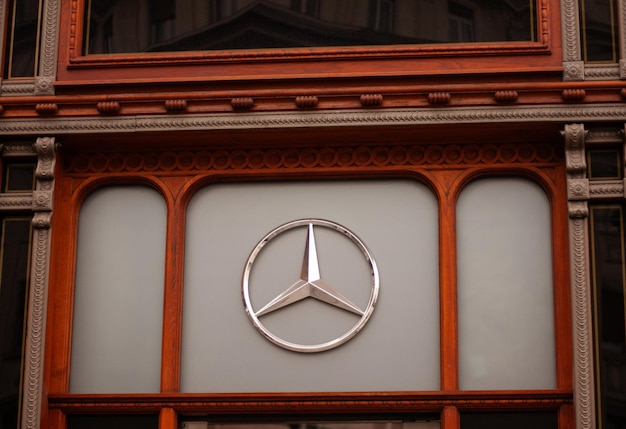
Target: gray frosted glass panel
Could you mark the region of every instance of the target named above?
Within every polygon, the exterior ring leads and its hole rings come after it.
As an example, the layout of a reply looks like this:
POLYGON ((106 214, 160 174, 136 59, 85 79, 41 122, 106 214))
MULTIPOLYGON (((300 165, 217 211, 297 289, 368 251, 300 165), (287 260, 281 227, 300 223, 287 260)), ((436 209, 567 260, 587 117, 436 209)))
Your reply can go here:
POLYGON ((160 388, 160 371, 163 303, 166 220, 166 207, 161 195, 148 187, 111 187, 96 191, 86 199, 81 209, 79 223, 75 288, 70 390, 73 393, 140 393, 158 392, 160 388))
MULTIPOLYGON (((439 314, 437 201, 427 186, 411 181, 335 181, 212 185, 200 190, 189 203, 186 227, 181 392, 318 391, 433 390, 439 390, 439 314), (342 346, 325 352, 308 354, 285 350, 268 341, 253 326, 244 311, 241 288, 242 275, 247 258, 260 239, 273 229, 287 222, 303 218, 322 218, 342 224, 360 237, 376 259, 380 274, 380 295, 372 317, 360 333, 342 346)), ((353 315, 311 299, 307 299, 267 317, 272 328, 291 339, 318 341, 317 335, 334 335, 353 315)), ((322 277, 361 306, 363 298, 355 288, 368 274, 359 269, 349 249, 328 231, 318 229, 316 235, 322 277), (342 265, 358 268, 343 271, 342 265)), ((286 235, 262 255, 265 271, 259 275, 275 274, 275 292, 282 292, 300 277, 307 228, 286 235)), ((256 297, 263 302, 269 297, 256 297)))
POLYGON ((465 390, 484 389, 555 389, 555 364, 550 205, 546 195, 540 187, 525 179, 508 178, 480 179, 468 185, 461 193, 457 208, 458 279, 459 355, 460 387, 465 390))

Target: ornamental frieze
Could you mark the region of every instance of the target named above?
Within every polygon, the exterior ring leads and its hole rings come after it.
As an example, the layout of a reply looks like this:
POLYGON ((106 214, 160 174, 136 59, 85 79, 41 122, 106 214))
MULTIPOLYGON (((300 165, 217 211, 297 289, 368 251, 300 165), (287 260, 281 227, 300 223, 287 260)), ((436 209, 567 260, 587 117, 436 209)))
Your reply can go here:
POLYGON ((240 149, 226 150, 222 149, 174 152, 148 152, 77 154, 67 156, 64 163, 66 173, 112 173, 137 172, 206 171, 286 169, 350 168, 420 166, 460 166, 502 164, 541 164, 562 162, 563 156, 557 145, 542 143, 524 143, 522 144, 504 144, 422 145, 370 146, 357 146, 305 148, 240 149))

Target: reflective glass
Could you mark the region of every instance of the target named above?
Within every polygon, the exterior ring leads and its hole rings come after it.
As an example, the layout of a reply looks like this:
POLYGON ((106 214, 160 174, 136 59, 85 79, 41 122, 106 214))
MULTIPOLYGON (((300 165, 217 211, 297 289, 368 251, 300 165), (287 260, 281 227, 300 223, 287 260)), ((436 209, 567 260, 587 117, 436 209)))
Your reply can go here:
POLYGON ((621 156, 621 151, 616 149, 613 150, 607 149, 605 150, 591 150, 587 151, 587 159, 588 175, 590 179, 602 180, 617 179, 622 179, 621 156))
POLYGON ((530 41, 535 40, 535 0, 366 0, 169 0, 144 0, 126 1, 104 0, 86 0, 84 52, 88 54, 277 48, 328 46, 391 45, 472 42, 497 42, 530 41))
POLYGON ((461 413, 461 429, 499 429, 503 428, 512 429, 554 429, 558 428, 558 424, 557 413, 548 411, 546 412, 497 412, 499 413, 487 412, 461 413))
POLYGON ((32 77, 36 75, 36 71, 38 59, 39 41, 38 42, 41 24, 42 0, 14 0, 10 2, 7 38, 7 45, 5 49, 4 76, 8 78, 27 77, 32 77))
POLYGON ((617 0, 579 0, 581 32, 583 51, 583 60, 589 62, 617 62, 618 53, 617 14, 617 0))
POLYGON ((5 177, 3 189, 4 192, 17 192, 32 191, 35 184, 35 163, 15 163, 5 165, 5 177))
POLYGON ((157 415, 150 415, 133 414, 129 415, 69 415, 67 419, 68 421, 67 429, 107 429, 111 428, 120 429, 157 429, 159 420, 157 415))
POLYGON ((622 205, 592 206, 590 213, 592 244, 593 277, 596 329, 596 370, 598 397, 598 416, 603 429, 623 428, 626 424, 626 386, 624 382, 626 374, 626 285, 623 210, 622 205))
POLYGON ((24 339, 25 317, 28 287, 31 228, 31 217, 7 217, 1 220, 0 253, 0 367, 0 427, 13 429, 18 427, 19 409, 21 398, 20 393, 24 339))

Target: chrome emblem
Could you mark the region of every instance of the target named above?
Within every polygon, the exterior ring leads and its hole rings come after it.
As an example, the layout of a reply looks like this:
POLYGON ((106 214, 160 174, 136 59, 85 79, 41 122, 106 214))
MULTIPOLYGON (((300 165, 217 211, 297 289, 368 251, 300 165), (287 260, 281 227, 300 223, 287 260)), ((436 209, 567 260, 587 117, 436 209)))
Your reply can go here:
POLYGON ((359 238, 348 229, 336 223, 320 219, 302 219, 287 223, 269 232, 256 246, 247 260, 243 276, 242 288, 245 311, 255 327, 269 340, 279 346, 292 351, 309 353, 325 351, 339 346, 354 337, 365 325, 371 316, 379 294, 379 277, 376 264, 370 252, 359 238), (260 320, 263 316, 285 307, 296 303, 307 298, 313 298, 358 316, 358 322, 349 330, 339 337, 327 342, 309 345, 297 344, 280 338, 270 332, 260 320), (250 276, 255 260, 265 246, 277 236, 289 230, 305 226, 308 230, 300 278, 277 296, 257 310, 252 307, 250 296, 250 276), (329 228, 344 235, 356 245, 364 256, 370 269, 371 279, 369 300, 365 308, 361 308, 352 302, 331 285, 327 284, 321 277, 315 238, 315 227, 329 228))

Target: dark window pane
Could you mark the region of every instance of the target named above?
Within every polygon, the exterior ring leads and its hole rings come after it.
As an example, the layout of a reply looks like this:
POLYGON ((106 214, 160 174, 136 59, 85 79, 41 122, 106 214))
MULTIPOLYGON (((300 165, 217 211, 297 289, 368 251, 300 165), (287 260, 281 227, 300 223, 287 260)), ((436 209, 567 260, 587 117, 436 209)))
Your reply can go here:
POLYGON ((119 429, 158 429, 158 415, 70 415, 68 418, 68 429, 108 429, 112 428, 119 429))
POLYGON ((580 8, 580 14, 581 32, 584 60, 590 62, 617 62, 617 56, 617 0, 580 0, 579 4, 580 8))
POLYGON ((41 16, 41 8, 42 0, 14 0, 10 2, 9 14, 8 31, 6 39, 8 44, 5 50, 6 54, 4 69, 5 77, 11 78, 22 77, 35 77, 38 57, 38 40, 41 16))
POLYGON ((623 378, 626 373, 626 327, 625 308, 624 235, 623 212, 621 205, 599 206, 591 208, 592 262, 596 327, 596 352, 598 403, 598 417, 602 423, 602 429, 621 429, 626 426, 626 385, 623 378))
POLYGON ((509 429, 557 429, 557 416, 555 412, 500 412, 496 413, 461 413, 461 429, 500 429, 504 428, 509 429))
POLYGON ((20 391, 22 368, 22 357, 24 341, 24 329, 28 283, 28 264, 30 252, 31 220, 27 217, 12 217, 2 219, 0 257, 1 266, 0 285, 0 428, 13 429, 17 428, 19 406, 21 397, 20 391))
POLYGON ((85 23, 85 53, 89 54, 276 48, 327 46, 375 45, 474 42, 531 41, 535 39, 535 0, 484 0, 442 1, 420 0, 315 0, 282 1, 272 0, 237 2, 218 0, 202 2, 191 0, 154 0, 148 3, 110 0, 87 0, 85 23))
POLYGON ((34 185, 35 163, 29 164, 9 164, 5 166, 6 174, 3 188, 3 192, 33 191, 34 185))
POLYGON ((622 171, 620 159, 621 155, 620 150, 592 150, 587 153, 588 174, 590 179, 620 179, 622 176, 622 171))

